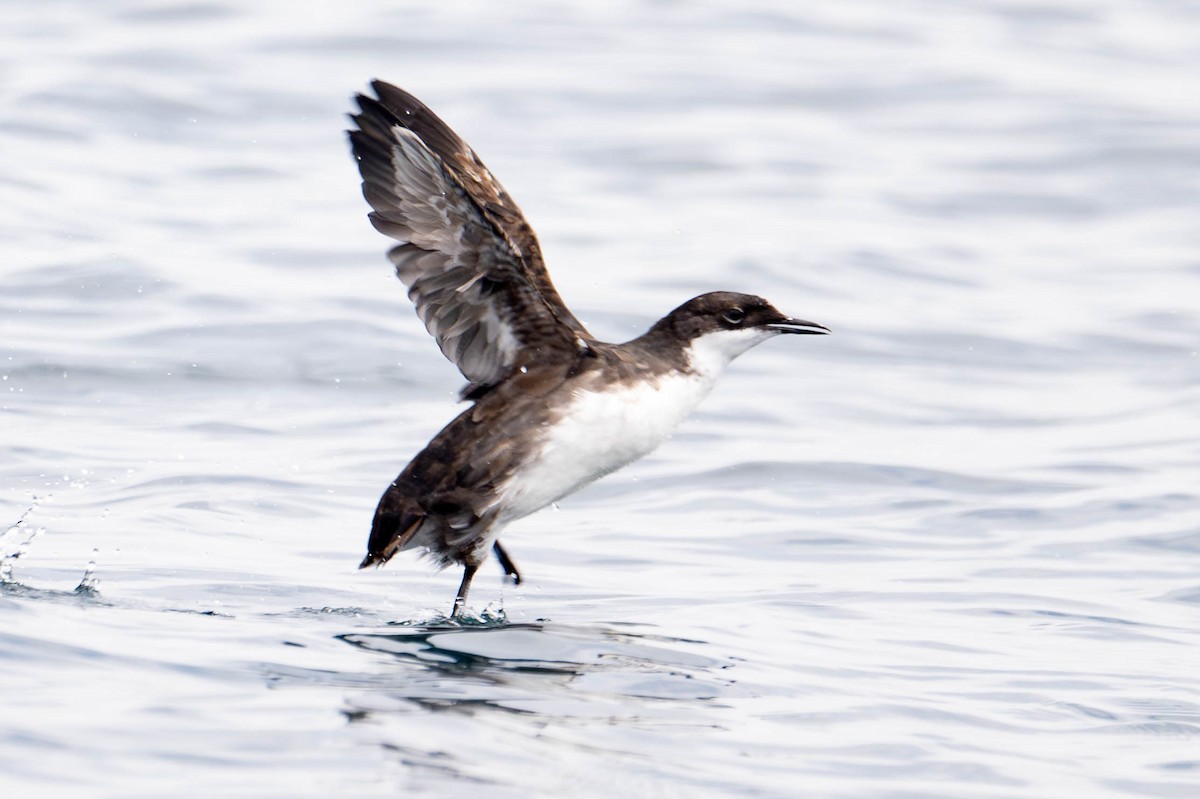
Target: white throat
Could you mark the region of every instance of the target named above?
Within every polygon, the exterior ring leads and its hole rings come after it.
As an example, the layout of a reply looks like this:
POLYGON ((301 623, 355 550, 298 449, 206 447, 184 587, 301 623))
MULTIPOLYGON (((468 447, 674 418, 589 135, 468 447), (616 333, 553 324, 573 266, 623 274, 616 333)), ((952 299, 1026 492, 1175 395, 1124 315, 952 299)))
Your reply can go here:
POLYGON ((692 370, 707 380, 715 381, 733 359, 761 342, 779 333, 761 327, 742 330, 721 330, 705 334, 692 340, 686 352, 692 370))

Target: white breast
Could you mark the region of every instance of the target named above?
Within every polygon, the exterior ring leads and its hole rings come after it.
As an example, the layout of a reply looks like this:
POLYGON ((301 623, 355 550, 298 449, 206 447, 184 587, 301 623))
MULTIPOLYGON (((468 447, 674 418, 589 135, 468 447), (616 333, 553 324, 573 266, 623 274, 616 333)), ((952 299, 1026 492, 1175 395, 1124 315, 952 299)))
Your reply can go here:
POLYGON ((558 423, 544 430, 540 457, 532 466, 516 475, 502 490, 503 522, 520 518, 645 455, 663 443, 711 389, 713 381, 698 375, 673 375, 656 382, 603 391, 581 390, 574 394, 570 408, 558 423))
POLYGON ((503 524, 532 513, 654 450, 666 439, 710 391, 727 364, 744 351, 773 335, 770 331, 752 330, 744 331, 723 331, 696 338, 689 349, 690 372, 665 375, 657 380, 604 389, 597 386, 577 388, 570 399, 570 407, 558 422, 536 434, 542 438, 540 456, 528 467, 517 474, 499 491, 503 510, 500 520, 503 524))

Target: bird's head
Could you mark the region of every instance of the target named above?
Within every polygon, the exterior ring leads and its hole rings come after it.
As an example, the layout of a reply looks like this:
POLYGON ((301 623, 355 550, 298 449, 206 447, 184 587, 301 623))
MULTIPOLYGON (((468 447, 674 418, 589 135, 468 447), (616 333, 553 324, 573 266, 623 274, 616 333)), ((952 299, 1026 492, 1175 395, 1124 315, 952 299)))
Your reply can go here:
POLYGON ((758 296, 729 292, 712 292, 695 297, 674 310, 656 325, 654 331, 672 336, 686 349, 695 371, 718 373, 732 360, 755 345, 781 334, 828 334, 829 329, 820 324, 795 318, 782 313, 766 300, 758 296))

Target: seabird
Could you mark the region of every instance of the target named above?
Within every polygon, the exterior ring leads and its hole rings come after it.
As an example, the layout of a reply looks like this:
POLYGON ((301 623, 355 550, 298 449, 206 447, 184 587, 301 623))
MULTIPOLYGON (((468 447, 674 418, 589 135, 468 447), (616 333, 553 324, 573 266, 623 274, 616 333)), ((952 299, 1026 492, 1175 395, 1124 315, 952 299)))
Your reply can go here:
POLYGON ((382 81, 372 82, 375 97, 359 94, 349 137, 375 229, 400 242, 388 255, 429 333, 468 381, 459 396, 472 404, 437 434, 386 489, 377 507, 362 568, 385 563, 399 551, 422 547, 442 566, 462 564, 464 571, 450 615, 462 614, 474 575, 491 551, 516 584, 521 575, 497 538, 503 528, 656 449, 706 396, 728 363, 750 348, 779 334, 825 334, 827 327, 785 315, 759 296, 728 292, 705 293, 682 304, 637 338, 618 345, 597 340, 567 307, 551 283, 536 236, 522 212, 469 146, 424 104, 405 91, 382 81))

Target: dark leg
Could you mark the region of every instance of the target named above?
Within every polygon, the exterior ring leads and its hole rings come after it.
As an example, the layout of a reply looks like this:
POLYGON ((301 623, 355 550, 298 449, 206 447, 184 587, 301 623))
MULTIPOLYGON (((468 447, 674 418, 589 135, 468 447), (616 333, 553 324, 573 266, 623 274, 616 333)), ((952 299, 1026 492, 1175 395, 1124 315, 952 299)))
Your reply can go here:
POLYGON ((480 564, 479 561, 468 560, 464 565, 464 574, 458 590, 451 614, 452 619, 458 617, 465 607, 467 597, 472 580, 480 564))
POLYGON ((514 585, 519 585, 522 581, 521 576, 514 563, 497 540, 493 546, 493 551, 505 573, 507 575, 512 577, 514 585))

